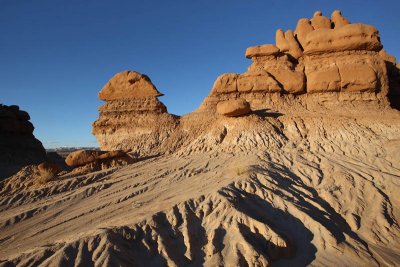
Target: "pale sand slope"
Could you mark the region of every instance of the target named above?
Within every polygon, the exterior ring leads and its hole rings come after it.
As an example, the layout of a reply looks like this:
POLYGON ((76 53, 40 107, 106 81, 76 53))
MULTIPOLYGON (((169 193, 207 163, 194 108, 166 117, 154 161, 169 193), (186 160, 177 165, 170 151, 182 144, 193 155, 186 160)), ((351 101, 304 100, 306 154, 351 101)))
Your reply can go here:
POLYGON ((0 184, 0 266, 249 266, 263 266, 272 264, 278 266, 400 266, 400 230, 398 222, 400 218, 400 116, 395 112, 382 116, 359 118, 305 117, 285 116, 259 119, 268 131, 253 131, 237 125, 256 119, 252 116, 215 122, 226 126, 198 136, 172 155, 149 159, 124 168, 105 171, 77 177, 64 177, 40 187, 30 185, 33 181, 17 175, 0 184))

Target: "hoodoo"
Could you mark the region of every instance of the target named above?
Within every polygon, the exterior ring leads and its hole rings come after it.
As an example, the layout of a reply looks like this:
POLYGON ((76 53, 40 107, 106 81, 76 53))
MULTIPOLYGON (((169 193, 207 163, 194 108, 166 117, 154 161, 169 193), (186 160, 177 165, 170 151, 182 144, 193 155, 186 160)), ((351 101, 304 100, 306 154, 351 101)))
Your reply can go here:
POLYGON ((156 98, 162 95, 152 83, 148 77, 135 71, 124 71, 114 76, 102 89, 99 94, 99 98, 107 102, 99 108, 100 114, 99 119, 93 123, 93 133, 96 137, 102 150, 133 150, 141 155, 157 154, 164 141, 168 138, 170 134, 178 125, 178 120, 176 116, 167 113, 167 109, 163 103, 156 98))

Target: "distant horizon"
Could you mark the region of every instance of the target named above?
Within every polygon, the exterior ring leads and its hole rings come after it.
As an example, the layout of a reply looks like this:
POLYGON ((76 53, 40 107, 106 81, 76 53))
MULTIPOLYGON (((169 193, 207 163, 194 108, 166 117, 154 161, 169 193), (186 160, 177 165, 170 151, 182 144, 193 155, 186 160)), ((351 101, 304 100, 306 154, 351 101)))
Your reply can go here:
POLYGON ((162 1, 122 1, 117 3, 108 0, 56 2, 49 0, 34 3, 29 1, 0 1, 0 23, 2 30, 0 56, 2 63, 0 67, 0 78, 2 82, 0 89, 0 103, 7 105, 17 105, 30 114, 35 137, 41 141, 46 149, 62 147, 99 147, 92 133, 92 124, 98 117, 98 107, 106 103, 97 98, 98 93, 111 77, 124 70, 134 70, 149 76, 153 83, 165 96, 158 98, 166 105, 169 112, 180 116, 194 111, 209 93, 216 78, 223 73, 243 73, 252 62, 243 56, 247 47, 275 42, 275 33, 278 28, 294 30, 299 19, 304 17, 311 18, 316 10, 321 10, 325 16, 330 17, 332 12, 338 8, 352 23, 363 23, 373 25, 379 30, 384 49, 393 56, 400 57, 400 27, 398 21, 399 1, 354 1, 350 2, 332 1, 325 3, 314 0, 304 0, 289 4, 278 1, 255 1, 251 3, 236 0, 216 2, 212 1, 190 2, 179 0, 167 3, 162 1))

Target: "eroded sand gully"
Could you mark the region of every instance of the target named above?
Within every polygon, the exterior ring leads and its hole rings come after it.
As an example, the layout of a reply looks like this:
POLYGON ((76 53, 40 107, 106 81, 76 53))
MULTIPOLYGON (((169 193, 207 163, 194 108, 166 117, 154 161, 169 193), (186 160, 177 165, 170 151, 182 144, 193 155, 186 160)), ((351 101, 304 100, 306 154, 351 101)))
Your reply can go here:
MULTIPOLYGON (((131 264, 146 265, 240 265, 246 262, 250 265, 286 264, 311 265, 394 265, 399 262, 399 205, 398 200, 400 169, 398 158, 399 141, 392 138, 400 136, 400 120, 396 117, 371 124, 368 120, 339 119, 326 125, 323 118, 302 119, 282 116, 277 120, 284 125, 280 134, 261 133, 257 139, 246 131, 240 133, 227 131, 223 140, 208 152, 186 152, 187 147, 173 155, 145 160, 123 168, 63 179, 40 188, 23 187, 13 188, 13 179, 3 182, 0 201, 2 217, 0 222, 1 258, 20 265, 58 265, 64 262, 87 265, 131 264), (276 145, 268 146, 267 140, 277 140, 276 145), (234 147, 240 153, 229 151, 228 147, 234 147)), ((200 136, 191 143, 198 144, 201 139, 206 151, 207 142, 200 136)), ((252 118, 239 118, 244 123, 252 118)), ((213 140, 213 135, 207 135, 208 140, 213 140)))

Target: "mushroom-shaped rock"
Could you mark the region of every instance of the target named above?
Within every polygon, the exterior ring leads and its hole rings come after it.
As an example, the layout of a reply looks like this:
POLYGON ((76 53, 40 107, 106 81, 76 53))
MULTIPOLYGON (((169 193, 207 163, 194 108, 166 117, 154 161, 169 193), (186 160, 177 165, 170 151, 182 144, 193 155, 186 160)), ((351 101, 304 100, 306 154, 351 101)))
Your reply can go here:
POLYGON ((236 117, 245 115, 251 112, 250 106, 248 102, 244 99, 238 98, 240 99, 233 99, 220 102, 217 105, 217 113, 228 117, 236 117))
POLYGON ((285 37, 284 33, 281 28, 276 31, 276 46, 281 50, 279 51, 285 52, 289 51, 290 47, 289 43, 288 42, 285 37))
POLYGON ((264 44, 266 45, 257 46, 253 46, 246 49, 246 53, 245 54, 246 58, 249 58, 265 56, 271 56, 279 54, 280 50, 275 45, 271 44, 264 44))
POLYGON ((320 29, 331 29, 331 23, 330 19, 324 16, 323 16, 321 11, 316 11, 314 14, 313 18, 311 19, 311 23, 313 27, 315 30, 320 29))
POLYGON ((135 98, 144 98, 161 96, 164 95, 160 93, 152 83, 149 77, 134 71, 124 71, 117 74, 103 87, 99 93, 99 98, 106 101, 115 100, 135 98))
POLYGON ((341 11, 338 10, 334 10, 331 16, 331 20, 333 24, 333 27, 336 29, 346 25, 350 24, 350 21, 342 16, 341 11))
POLYGON ((306 39, 307 34, 313 31, 314 29, 311 24, 310 20, 306 18, 303 18, 299 20, 294 33, 301 46, 304 46, 306 39))
POLYGON ((293 57, 297 59, 301 57, 302 55, 303 54, 299 44, 295 38, 293 33, 291 30, 287 30, 285 33, 285 38, 289 44, 289 54, 293 56, 293 57))
POLYGON ((333 52, 338 52, 352 50, 360 50, 379 51, 382 49, 382 45, 380 41, 378 30, 372 26, 364 24, 349 24, 336 29, 322 29, 311 32, 307 35, 304 47, 304 54, 317 54, 333 52))

